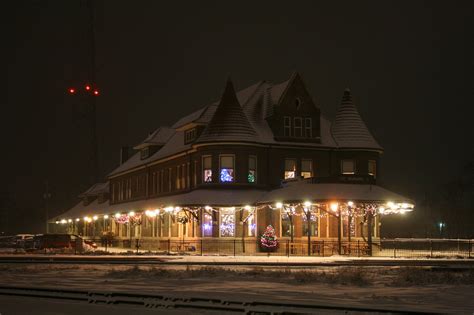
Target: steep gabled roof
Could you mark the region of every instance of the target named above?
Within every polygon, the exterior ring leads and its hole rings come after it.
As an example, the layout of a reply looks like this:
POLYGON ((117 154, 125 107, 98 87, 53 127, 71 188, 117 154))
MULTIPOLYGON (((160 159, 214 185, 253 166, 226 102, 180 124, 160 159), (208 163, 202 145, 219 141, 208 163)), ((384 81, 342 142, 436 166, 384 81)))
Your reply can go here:
POLYGON ((349 89, 345 89, 341 104, 337 111, 335 119, 331 127, 331 133, 335 140, 339 148, 356 148, 365 149, 384 150, 377 142, 371 134, 361 117, 355 105, 353 104, 352 95, 349 89))
POLYGON ((238 100, 232 83, 229 78, 226 84, 225 89, 218 106, 211 120, 202 133, 197 142, 230 141, 240 141, 257 142, 257 134, 251 125, 238 100))

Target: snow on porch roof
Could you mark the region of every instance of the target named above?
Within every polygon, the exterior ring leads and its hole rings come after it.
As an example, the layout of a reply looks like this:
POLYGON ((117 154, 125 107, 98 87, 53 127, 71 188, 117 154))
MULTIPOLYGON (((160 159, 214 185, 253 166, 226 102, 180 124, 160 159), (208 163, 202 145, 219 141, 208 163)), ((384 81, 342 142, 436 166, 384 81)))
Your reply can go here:
POLYGON ((322 201, 339 201, 368 202, 388 202, 413 203, 413 201, 400 195, 390 191, 377 185, 359 184, 331 183, 309 183, 302 181, 301 182, 293 183, 285 187, 270 191, 257 202, 259 204, 265 204, 279 202, 298 202, 309 201, 313 202, 322 201))

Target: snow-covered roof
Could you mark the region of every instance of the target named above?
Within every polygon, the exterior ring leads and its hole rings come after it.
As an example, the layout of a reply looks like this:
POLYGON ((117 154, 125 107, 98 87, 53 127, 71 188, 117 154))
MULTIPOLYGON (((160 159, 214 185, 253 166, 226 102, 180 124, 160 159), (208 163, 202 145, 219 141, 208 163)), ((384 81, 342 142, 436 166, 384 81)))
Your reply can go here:
POLYGON ((164 127, 160 127, 150 134, 149 135, 143 142, 133 148, 135 149, 139 149, 152 145, 156 145, 161 146, 166 144, 166 143, 171 137, 175 132, 175 130, 171 128, 163 126, 164 127))
POLYGON ((381 146, 377 142, 367 128, 352 100, 351 90, 345 89, 341 104, 337 111, 335 120, 331 128, 331 132, 339 148, 361 148, 368 149, 383 150, 381 146))
POLYGON ((92 196, 96 196, 101 193, 108 193, 109 191, 109 183, 107 182, 103 182, 105 183, 97 183, 93 185, 88 189, 84 192, 79 195, 79 197, 92 196))
POLYGON ((388 202, 413 203, 410 199, 390 191, 377 185, 359 184, 333 183, 311 183, 304 181, 300 181, 291 184, 285 187, 279 188, 271 191, 261 198, 258 203, 293 202, 301 202, 308 201, 312 202, 325 201, 342 201, 365 202, 388 202))
POLYGON ((195 125, 205 125, 205 129, 195 143, 202 143, 216 141, 255 142, 260 144, 283 145, 318 148, 355 148, 381 151, 382 149, 371 135, 352 102, 350 92, 345 92, 342 104, 339 108, 333 124, 321 114, 320 119, 320 143, 312 142, 277 141, 266 119, 272 116, 276 107, 289 87, 298 76, 295 72, 289 80, 276 84, 265 81, 258 82, 236 93, 227 85, 222 98, 218 101, 204 107, 180 119, 170 128, 161 127, 152 134, 141 144, 135 148, 140 148, 147 143, 155 141, 165 145, 146 159, 141 159, 139 154, 136 154, 109 174, 111 176, 127 171, 190 149, 192 144, 184 144, 184 130, 195 125))
POLYGON ((81 202, 66 212, 52 219, 53 221, 64 218, 81 218, 89 216, 128 212, 133 211, 137 212, 173 206, 210 206, 215 207, 238 206, 265 204, 274 204, 278 202, 288 203, 309 201, 314 202, 339 201, 368 202, 376 202, 385 203, 389 202, 413 204, 414 201, 376 185, 361 184, 321 183, 314 184, 306 181, 298 181, 281 188, 268 191, 253 189, 207 189, 203 188, 180 194, 110 205, 109 202, 100 203, 96 200, 86 206, 81 202))
POLYGON ((197 142, 230 141, 235 141, 258 142, 258 137, 256 132, 251 125, 240 104, 237 98, 232 82, 228 80, 219 104, 212 118, 200 136, 197 142))

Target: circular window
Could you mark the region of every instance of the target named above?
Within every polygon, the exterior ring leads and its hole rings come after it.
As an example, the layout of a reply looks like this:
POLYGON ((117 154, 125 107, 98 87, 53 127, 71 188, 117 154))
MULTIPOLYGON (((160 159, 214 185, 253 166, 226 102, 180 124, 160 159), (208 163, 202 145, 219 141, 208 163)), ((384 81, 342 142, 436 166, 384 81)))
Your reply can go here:
POLYGON ((295 104, 296 110, 299 110, 301 106, 301 102, 302 103, 300 99, 298 98, 295 99, 295 104))

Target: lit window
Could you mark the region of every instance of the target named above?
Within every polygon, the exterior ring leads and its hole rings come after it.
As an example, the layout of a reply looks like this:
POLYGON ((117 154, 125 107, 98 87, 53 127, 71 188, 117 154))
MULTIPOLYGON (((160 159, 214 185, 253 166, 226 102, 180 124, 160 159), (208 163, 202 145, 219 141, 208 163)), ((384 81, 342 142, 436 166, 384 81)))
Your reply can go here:
POLYGON ((203 220, 202 227, 202 232, 204 237, 212 237, 213 224, 212 215, 211 213, 204 212, 203 215, 202 222, 203 220))
POLYGON ((212 182, 212 156, 204 156, 203 159, 203 181, 207 183, 212 182))
POLYGON ((342 174, 354 174, 355 172, 355 165, 354 160, 342 160, 341 163, 341 170, 342 174))
POLYGON ((368 163, 368 175, 370 175, 374 177, 375 179, 376 177, 376 161, 374 160, 369 160, 368 163))
POLYGON ((254 214, 250 214, 247 220, 247 235, 248 237, 252 237, 256 236, 256 225, 255 216, 254 214))
POLYGON ((307 159, 303 159, 301 162, 301 176, 304 178, 308 178, 312 177, 312 160, 307 159))
POLYGON ((294 117, 294 136, 297 137, 302 137, 302 118, 300 117, 294 117))
POLYGON ((149 147, 147 147, 143 148, 140 152, 140 156, 142 160, 143 159, 148 158, 149 154, 149 147))
POLYGON ((220 211, 220 236, 223 237, 234 237, 235 235, 235 209, 233 208, 221 208, 220 211))
POLYGON ((291 117, 287 116, 285 116, 284 119, 284 136, 286 137, 290 137, 291 135, 291 117))
POLYGON ((305 123, 305 127, 304 125, 305 131, 305 137, 308 138, 312 138, 312 118, 308 118, 308 117, 304 119, 305 123))
POLYGON ((294 159, 285 159, 285 167, 284 178, 286 179, 290 179, 295 178, 296 172, 296 160, 294 159))
POLYGON ((234 156, 232 155, 224 155, 220 156, 220 182, 234 182, 234 156))
POLYGON ((249 156, 249 165, 248 174, 248 178, 247 178, 249 183, 255 183, 257 179, 257 157, 255 156, 249 156))

